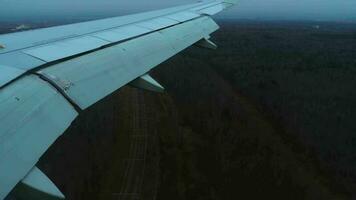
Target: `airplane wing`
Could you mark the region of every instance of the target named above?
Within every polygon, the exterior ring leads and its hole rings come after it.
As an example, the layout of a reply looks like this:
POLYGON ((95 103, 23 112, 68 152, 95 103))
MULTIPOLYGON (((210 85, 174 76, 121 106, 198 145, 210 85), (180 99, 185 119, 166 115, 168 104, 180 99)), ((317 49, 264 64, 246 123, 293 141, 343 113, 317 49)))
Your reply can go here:
POLYGON ((4 199, 13 189, 31 190, 32 194, 45 195, 59 199, 64 199, 64 195, 56 187, 36 166, 39 159, 55 141, 71 124, 80 112, 127 84, 154 91, 163 91, 163 87, 151 78, 148 74, 151 69, 188 47, 194 45, 213 49, 217 46, 209 40, 211 34, 220 27, 210 17, 237 3, 232 0, 210 0, 188 5, 144 13, 68 25, 16 33, 0 35, 0 199, 4 199))

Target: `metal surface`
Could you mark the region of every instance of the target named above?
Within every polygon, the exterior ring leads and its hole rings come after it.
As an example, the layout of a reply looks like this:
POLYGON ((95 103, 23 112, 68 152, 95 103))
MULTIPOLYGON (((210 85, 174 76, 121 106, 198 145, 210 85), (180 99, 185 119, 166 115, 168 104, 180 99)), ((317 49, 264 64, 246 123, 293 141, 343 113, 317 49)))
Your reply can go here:
POLYGON ((215 0, 217 1, 207 1, 203 4, 198 6, 196 6, 190 9, 192 11, 197 11, 201 10, 205 8, 211 7, 222 3, 222 1, 221 1, 215 0))
MULTIPOLYGON (((0 65, 4 65, 10 67, 12 67, 25 70, 26 71, 32 69, 41 65, 45 64, 45 62, 35 58, 29 55, 25 54, 21 52, 10 52, 12 53, 0 54, 0 65)), ((0 75, 1 77, 1 73, 0 75)))
POLYGON ((49 67, 38 72, 45 76, 62 88, 66 95, 82 109, 86 108, 123 86, 140 76, 147 73, 151 69, 164 61, 208 35, 216 29, 215 24, 212 20, 207 17, 206 17, 163 30, 160 33, 156 32, 110 47, 49 67))
POLYGON ((184 22, 195 18, 200 17, 200 15, 192 12, 186 11, 185 12, 181 12, 170 15, 167 16, 167 18, 173 19, 180 22, 184 22))
POLYGON ((42 60, 46 62, 49 62, 57 60, 89 51, 103 46, 110 43, 101 39, 89 36, 85 36, 80 38, 70 39, 46 45, 25 50, 23 52, 27 54, 42 60))
POLYGON ((200 47, 214 50, 217 49, 217 45, 210 40, 206 38, 205 38, 201 40, 196 43, 196 46, 200 47))
POLYGON ((173 27, 169 29, 160 31, 160 32, 170 43, 174 49, 178 52, 179 52, 190 46, 194 44, 198 41, 207 36, 211 33, 215 31, 219 28, 218 26, 211 18, 207 17, 203 17, 201 18, 187 22, 181 25, 173 27))
POLYGON ((209 7, 198 10, 199 13, 209 15, 214 15, 224 10, 225 8, 226 7, 222 4, 219 4, 209 7))
POLYGON ((137 23, 137 27, 138 26, 150 29, 151 30, 157 30, 171 26, 179 23, 178 21, 171 19, 163 17, 159 18, 153 19, 152 20, 148 20, 143 22, 137 23))
MULTIPOLYGON (((196 18, 202 15, 215 13, 226 4, 225 1, 217 0, 204 2, 144 13, 87 22, 49 28, 33 30, 10 34, 0 35, 0 43, 7 48, 0 49, 0 65, 18 68, 28 71, 47 63, 94 50, 102 46, 110 43, 122 41, 165 28, 196 18), (214 5, 213 8, 205 9, 214 5), (220 4, 219 8, 215 7, 220 4)), ((10 81, 17 78, 14 74, 13 77, 6 80, 10 81)))
POLYGON ((159 33, 153 33, 148 35, 111 47, 95 52, 46 68, 39 72, 49 78, 58 85, 62 87, 63 91, 80 107, 84 109, 98 101, 114 91, 130 82, 143 74, 147 73, 150 69, 177 53, 159 33), (69 87, 63 88, 63 82, 70 83, 69 87))
POLYGON ((155 92, 163 93, 164 91, 164 87, 161 85, 149 75, 147 74, 146 74, 134 80, 129 84, 132 86, 141 89, 150 91, 155 92))
POLYGON ((47 83, 35 76, 31 75, 24 77, 9 85, 5 88, 0 90, 0 160, 0 199, 3 199, 19 181, 23 179, 35 165, 40 157, 49 147, 65 130, 71 123, 77 115, 72 107, 56 90, 47 83))
POLYGON ((5 84, 14 79, 14 77, 17 77, 26 72, 24 71, 19 69, 6 66, 0 65, 0 87, 1 87, 5 84))
POLYGON ((21 182, 24 186, 29 191, 27 195, 26 193, 27 199, 35 199, 37 195, 38 196, 47 196, 48 198, 57 199, 64 199, 65 197, 61 192, 49 178, 41 171, 36 167, 34 167, 26 176, 21 182))
POLYGON ((127 25, 129 26, 125 26, 118 28, 112 29, 108 31, 99 32, 93 36, 103 39, 107 41, 113 42, 117 42, 121 41, 138 36, 139 36, 146 33, 151 32, 151 30, 146 28, 140 27, 136 25, 127 25))

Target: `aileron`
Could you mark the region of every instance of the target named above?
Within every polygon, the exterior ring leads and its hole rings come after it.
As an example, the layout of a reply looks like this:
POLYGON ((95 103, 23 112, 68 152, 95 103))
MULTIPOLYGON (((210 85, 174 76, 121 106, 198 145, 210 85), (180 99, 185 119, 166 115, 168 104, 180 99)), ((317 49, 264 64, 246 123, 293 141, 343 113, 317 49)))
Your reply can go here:
POLYGON ((50 85, 34 75, 30 75, 22 78, 16 81, 0 91, 0 161, 0 199, 3 199, 19 181, 23 179, 28 172, 34 167, 40 157, 59 136, 66 130, 77 115, 77 113, 69 103, 50 85))

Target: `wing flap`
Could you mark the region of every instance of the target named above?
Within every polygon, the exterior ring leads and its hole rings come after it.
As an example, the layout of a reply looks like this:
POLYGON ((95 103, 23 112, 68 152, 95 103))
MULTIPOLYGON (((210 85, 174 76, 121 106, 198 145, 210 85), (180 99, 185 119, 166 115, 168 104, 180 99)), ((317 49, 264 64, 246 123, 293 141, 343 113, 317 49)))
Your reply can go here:
POLYGON ((157 32, 156 32, 106 48, 48 67, 38 72, 52 81, 62 89, 70 99, 78 105, 81 109, 85 109, 106 96, 137 78, 147 73, 154 67, 186 48, 197 42, 217 29, 217 25, 208 17, 204 17, 157 32))
POLYGON ((40 73, 51 79, 55 83, 60 86, 62 82, 70 82, 72 86, 67 88, 61 88, 80 108, 84 109, 136 78, 149 71, 152 67, 175 54, 175 52, 167 41, 162 38, 161 34, 155 32, 151 34, 114 46, 79 57, 53 66, 42 70, 40 73))
POLYGON ((65 130, 71 123, 77 115, 76 111, 73 108, 54 88, 34 75, 30 75, 22 78, 16 81, 0 91, 0 150, 0 199, 6 198, 6 196, 18 182, 24 178, 26 174, 30 171, 37 162, 40 157, 49 147, 65 130))

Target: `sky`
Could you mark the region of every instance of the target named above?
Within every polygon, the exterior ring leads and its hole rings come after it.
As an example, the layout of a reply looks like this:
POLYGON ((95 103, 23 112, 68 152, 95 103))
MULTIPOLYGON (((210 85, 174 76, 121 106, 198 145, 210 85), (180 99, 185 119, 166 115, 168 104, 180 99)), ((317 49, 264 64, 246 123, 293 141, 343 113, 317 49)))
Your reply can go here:
MULTIPOLYGON (((58 18, 66 19, 77 18, 99 18, 116 16, 152 10, 184 4, 194 3, 197 1, 191 0, 0 0, 0 21, 9 21, 13 20, 17 21, 35 19, 48 20, 58 18)), ((250 19, 265 20, 305 20, 338 21, 356 21, 356 0, 240 0, 239 5, 217 17, 224 18, 250 19)))

